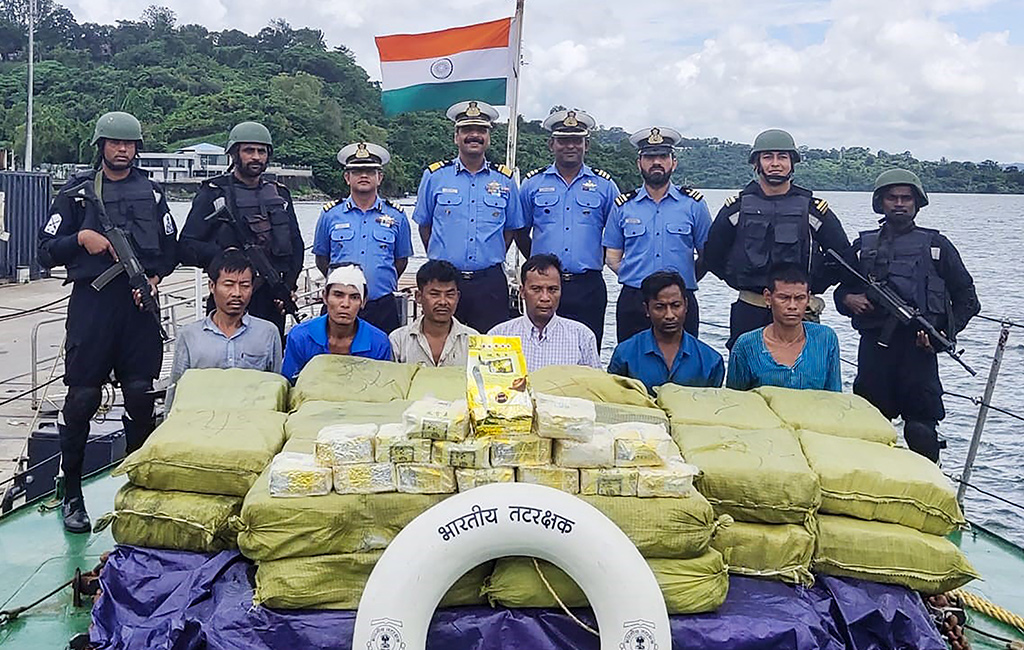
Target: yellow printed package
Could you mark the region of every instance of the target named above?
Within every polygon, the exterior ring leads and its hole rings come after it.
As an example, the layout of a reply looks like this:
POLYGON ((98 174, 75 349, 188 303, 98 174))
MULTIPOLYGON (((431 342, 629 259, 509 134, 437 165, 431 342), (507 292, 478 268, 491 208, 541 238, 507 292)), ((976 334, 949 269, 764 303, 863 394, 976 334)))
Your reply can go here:
POLYGON ((495 467, 514 467, 550 465, 552 456, 552 440, 535 436, 491 438, 491 465, 495 467))
POLYGON ((485 336, 469 336, 469 355, 467 367, 467 391, 470 416, 477 435, 525 435, 530 433, 533 419, 533 402, 528 383, 527 368, 519 337, 485 336))
POLYGON ((483 469, 457 469, 455 472, 458 490, 460 493, 483 485, 494 483, 510 483, 515 481, 515 469, 510 467, 485 468, 483 469))
POLYGON ((609 468, 614 466, 615 456, 615 440, 604 426, 598 425, 595 429, 595 434, 590 440, 583 442, 572 440, 555 440, 554 445, 554 464, 561 467, 570 468, 609 468))
POLYGON ((272 497, 299 497, 328 495, 331 491, 333 480, 332 468, 318 465, 313 454, 307 454, 291 452, 283 452, 276 455, 270 464, 269 483, 269 492, 272 497))
POLYGON ((325 467, 332 467, 337 465, 374 462, 374 438, 377 431, 377 424, 367 424, 346 424, 330 425, 322 428, 318 433, 314 447, 317 463, 325 467))
POLYGON ((435 464, 467 469, 480 469, 490 467, 490 444, 486 438, 474 438, 462 442, 440 441, 433 443, 432 462, 435 464))
POLYGON ((657 497, 688 497, 693 491, 693 480, 699 473, 699 469, 695 466, 686 463, 680 459, 671 459, 664 467, 646 467, 638 469, 637 496, 646 498, 657 497))
POLYGON ((602 469, 580 469, 580 494, 590 496, 637 496, 638 470, 634 468, 617 468, 602 469))
POLYGON ((596 417, 596 408, 594 402, 584 399, 536 393, 535 397, 536 405, 536 432, 538 436, 555 439, 566 439, 586 441, 593 437, 596 417))
POLYGON ((580 481, 579 470, 552 466, 542 466, 538 467, 522 467, 517 469, 516 473, 518 482, 547 486, 572 494, 578 494, 580 489, 580 481))
POLYGON ((375 440, 374 461, 378 463, 429 463, 431 459, 432 441, 429 439, 409 438, 406 432, 404 424, 392 423, 380 426, 375 440))
POLYGON ((358 464, 337 465, 333 468, 334 490, 340 494, 368 494, 390 492, 396 491, 395 466, 389 463, 362 463, 358 464))
POLYGON ((627 422, 608 426, 609 432, 615 440, 615 465, 619 467, 655 467, 663 465, 672 459, 681 457, 678 448, 662 425, 642 422, 627 422))
POLYGON ((462 441, 467 437, 469 429, 468 407, 466 400, 446 401, 427 397, 414 402, 403 412, 403 420, 406 426, 406 432, 410 438, 419 438, 433 440, 443 440, 462 441))
POLYGON ((457 491, 453 467, 434 464, 404 464, 395 466, 398 492, 417 494, 448 494, 457 491))

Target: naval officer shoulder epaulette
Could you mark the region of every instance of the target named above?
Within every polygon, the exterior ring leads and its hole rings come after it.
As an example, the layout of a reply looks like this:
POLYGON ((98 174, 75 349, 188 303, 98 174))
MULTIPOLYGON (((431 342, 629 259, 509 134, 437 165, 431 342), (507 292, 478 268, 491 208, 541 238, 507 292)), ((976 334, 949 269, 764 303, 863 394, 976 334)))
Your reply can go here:
POLYGON ((617 206, 621 206, 636 196, 637 192, 636 190, 632 190, 632 191, 620 194, 614 201, 617 206))
POLYGON ((453 163, 453 159, 437 161, 428 165, 427 169, 432 173, 436 172, 440 169, 453 163))
POLYGON ((525 180, 530 178, 544 171, 547 167, 539 167, 528 172, 522 179, 525 180))
POLYGON ((596 168, 592 168, 593 173, 597 176, 609 181, 613 180, 610 174, 604 170, 596 168))
POLYGON ((405 214, 402 208, 397 202, 392 199, 388 198, 383 198, 383 202, 387 205, 396 210, 405 214))
POLYGON ((324 204, 322 208, 322 212, 326 212, 334 207, 340 203, 342 199, 335 199, 324 204))
POLYGON ((503 164, 499 164, 495 166, 495 170, 503 175, 511 178, 513 175, 513 170, 507 166, 503 164))
POLYGON ((827 212, 829 210, 829 206, 826 200, 822 199, 815 199, 813 202, 813 206, 818 213, 824 216, 827 212))
POLYGON ((683 186, 680 186, 679 189, 681 193, 685 194, 694 200, 694 201, 699 202, 704 199, 702 193, 695 189, 683 186))
POLYGON ((740 199, 740 195, 738 194, 726 198, 724 203, 724 207, 728 208, 735 204, 740 199))

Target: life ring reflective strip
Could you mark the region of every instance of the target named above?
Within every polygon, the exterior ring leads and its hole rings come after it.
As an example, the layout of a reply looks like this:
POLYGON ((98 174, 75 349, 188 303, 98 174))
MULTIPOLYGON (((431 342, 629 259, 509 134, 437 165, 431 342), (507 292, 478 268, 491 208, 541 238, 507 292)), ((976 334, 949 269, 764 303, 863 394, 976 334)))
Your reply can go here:
POLYGON ((539 485, 516 483, 501 483, 482 486, 454 496, 432 507, 408 524, 389 545, 372 571, 359 603, 352 646, 354 650, 425 650, 428 625, 439 602, 450 586, 469 569, 488 560, 509 556, 533 556, 550 562, 565 571, 585 592, 598 622, 602 650, 671 650, 669 620, 663 597, 650 568, 628 537, 595 507, 567 493, 539 485))

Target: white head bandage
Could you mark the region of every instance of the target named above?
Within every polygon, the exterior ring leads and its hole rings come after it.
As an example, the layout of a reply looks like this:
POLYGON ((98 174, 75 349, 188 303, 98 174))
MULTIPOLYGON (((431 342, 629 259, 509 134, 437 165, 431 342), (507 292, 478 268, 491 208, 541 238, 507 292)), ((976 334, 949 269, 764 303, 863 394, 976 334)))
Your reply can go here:
POLYGON ((326 288, 334 284, 340 284, 352 286, 358 290, 361 299, 366 297, 364 296, 366 280, 363 272, 358 266, 350 265, 336 268, 327 275, 326 288))

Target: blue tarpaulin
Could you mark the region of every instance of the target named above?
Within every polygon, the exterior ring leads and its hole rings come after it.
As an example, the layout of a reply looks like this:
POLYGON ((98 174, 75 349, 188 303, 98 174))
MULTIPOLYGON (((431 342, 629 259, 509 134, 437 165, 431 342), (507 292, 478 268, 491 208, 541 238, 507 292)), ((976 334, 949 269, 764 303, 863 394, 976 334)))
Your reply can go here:
MULTIPOLYGON (((303 648, 351 650, 355 611, 272 610, 252 605, 254 565, 235 551, 206 554, 117 546, 101 574, 104 593, 93 609, 92 642, 103 650, 261 650, 303 648)), ((919 595, 904 588, 856 580, 820 576, 814 588, 795 587, 776 582, 732 576, 727 601, 713 614, 671 616, 673 650, 843 650, 879 650, 892 649, 945 650, 946 646, 931 623, 919 595)), ((470 607, 439 610, 433 619, 428 637, 429 650, 496 650, 514 648, 537 650, 599 650, 599 641, 564 614, 555 610, 470 607)), ((588 610, 576 612, 582 620, 595 625, 588 610)))

